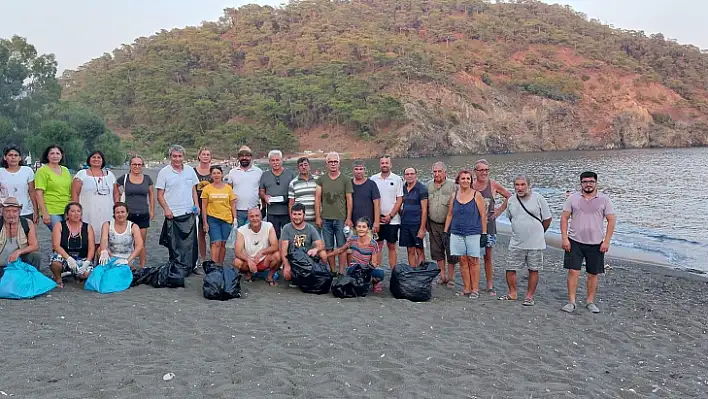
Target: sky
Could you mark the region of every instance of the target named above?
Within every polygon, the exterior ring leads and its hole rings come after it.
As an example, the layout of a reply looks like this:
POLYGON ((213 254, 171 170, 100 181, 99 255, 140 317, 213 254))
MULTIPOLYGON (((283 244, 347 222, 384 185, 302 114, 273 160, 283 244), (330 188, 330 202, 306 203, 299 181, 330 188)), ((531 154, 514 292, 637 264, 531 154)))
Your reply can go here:
MULTIPOLYGON (((163 29, 198 25, 203 21, 213 21, 223 15, 223 9, 250 3, 267 4, 275 6, 282 4, 285 0, 224 1, 220 0, 123 0, 119 1, 99 0, 0 0, 0 38, 8 38, 15 34, 25 37, 42 53, 54 53, 57 57, 59 75, 65 69, 73 69, 124 44, 130 44, 138 37, 151 35, 163 29)), ((577 10, 618 28, 642 30, 648 34, 660 32, 667 38, 676 39, 681 43, 692 44, 702 48, 708 48, 708 26, 703 19, 708 13, 708 1, 704 0, 569 0, 543 0, 550 3, 568 4, 577 10)))

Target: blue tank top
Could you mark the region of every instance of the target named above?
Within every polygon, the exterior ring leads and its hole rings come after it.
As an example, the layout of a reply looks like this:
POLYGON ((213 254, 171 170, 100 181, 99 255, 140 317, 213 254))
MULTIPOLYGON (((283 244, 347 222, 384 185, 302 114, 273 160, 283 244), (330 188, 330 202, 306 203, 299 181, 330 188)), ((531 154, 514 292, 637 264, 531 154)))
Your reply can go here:
POLYGON ((462 236, 482 234, 482 223, 481 216, 478 209, 476 201, 476 191, 473 198, 473 199, 464 205, 457 200, 455 193, 455 198, 453 202, 452 217, 450 228, 450 233, 462 236))

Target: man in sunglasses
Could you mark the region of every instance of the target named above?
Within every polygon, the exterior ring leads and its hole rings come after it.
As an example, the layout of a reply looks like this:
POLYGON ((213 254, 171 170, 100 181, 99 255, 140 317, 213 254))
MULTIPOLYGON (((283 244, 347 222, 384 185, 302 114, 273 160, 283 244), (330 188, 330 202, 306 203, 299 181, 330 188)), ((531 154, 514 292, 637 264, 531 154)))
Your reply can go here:
MULTIPOLYGON (((344 230, 345 225, 350 228, 353 226, 351 218, 353 207, 353 201, 352 196, 353 188, 351 179, 340 172, 340 158, 337 152, 330 152, 326 157, 328 172, 317 179, 315 205, 316 221, 317 227, 321 228, 326 251, 331 251, 344 245, 346 241, 344 230)), ((343 273, 347 262, 347 252, 339 254, 339 273, 343 273)), ((332 272, 335 272, 335 257, 329 257, 328 261, 332 272)))
POLYGON ((576 294, 578 282, 583 260, 585 260, 587 276, 587 293, 586 308, 593 313, 599 313, 600 309, 595 305, 595 298, 598 282, 598 274, 604 273, 604 255, 609 249, 616 222, 615 214, 611 200, 608 196, 597 191, 597 174, 589 171, 580 174, 581 191, 573 194, 566 200, 561 217, 561 226, 562 246, 565 251, 564 258, 564 268, 568 270, 568 295, 569 303, 562 307, 563 312, 572 313, 576 308, 576 294), (603 224, 607 220, 606 230, 603 224))
POLYGON ((288 200, 288 191, 290 182, 297 177, 291 170, 282 167, 282 152, 278 150, 271 150, 268 155, 269 162, 271 169, 263 173, 260 179, 259 192, 260 199, 266 206, 267 221, 273 225, 278 241, 283 227, 290 222, 288 200))
POLYGON ((238 156, 239 165, 228 172, 228 181, 231 185, 237 198, 236 207, 237 205, 237 218, 238 226, 245 225, 248 221, 248 209, 259 207, 259 190, 260 180, 263 173, 262 169, 252 164, 252 150, 247 146, 243 146, 239 149, 238 156))

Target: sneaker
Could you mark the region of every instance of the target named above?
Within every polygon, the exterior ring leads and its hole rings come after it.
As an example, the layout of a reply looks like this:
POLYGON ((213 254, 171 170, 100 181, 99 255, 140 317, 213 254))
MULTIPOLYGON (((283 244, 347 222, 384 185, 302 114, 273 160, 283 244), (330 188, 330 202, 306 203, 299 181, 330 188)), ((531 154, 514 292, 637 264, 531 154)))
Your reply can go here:
POLYGON ((586 303, 586 308, 593 313, 600 313, 600 309, 593 303, 588 303, 587 305, 586 303))
POLYGON ((199 266, 195 267, 192 271, 193 274, 198 275, 203 275, 205 274, 204 270, 200 264, 199 266))
POLYGON ((577 306, 573 303, 569 303, 567 304, 561 308, 561 310, 567 313, 572 313, 575 311, 576 307, 577 306))

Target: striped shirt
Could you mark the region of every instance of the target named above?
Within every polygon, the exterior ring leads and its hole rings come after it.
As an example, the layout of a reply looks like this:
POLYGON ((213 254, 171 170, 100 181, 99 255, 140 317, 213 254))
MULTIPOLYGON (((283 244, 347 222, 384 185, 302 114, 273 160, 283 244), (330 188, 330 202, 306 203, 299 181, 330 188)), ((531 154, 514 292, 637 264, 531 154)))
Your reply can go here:
POLYGON ((288 198, 290 199, 294 199, 296 203, 300 203, 304 205, 306 209, 305 212, 305 221, 310 222, 314 222, 316 218, 315 213, 315 196, 317 184, 315 178, 310 174, 308 180, 304 180, 301 176, 298 176, 289 183, 288 198))
POLYGON ((358 237, 354 236, 349 239, 349 246, 351 250, 351 263, 352 265, 356 264, 367 265, 369 264, 373 256, 377 254, 379 250, 376 241, 370 238, 370 242, 366 245, 362 246, 358 241, 358 237))

